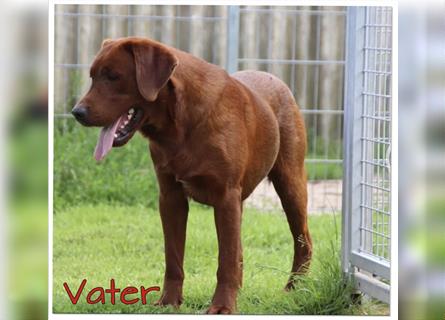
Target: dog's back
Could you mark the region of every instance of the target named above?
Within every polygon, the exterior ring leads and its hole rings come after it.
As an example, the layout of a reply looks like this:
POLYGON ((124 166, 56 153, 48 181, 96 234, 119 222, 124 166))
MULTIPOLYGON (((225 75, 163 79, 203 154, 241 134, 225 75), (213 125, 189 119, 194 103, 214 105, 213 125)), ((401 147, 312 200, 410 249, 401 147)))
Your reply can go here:
POLYGON ((277 118, 279 124, 280 134, 280 145, 286 144, 291 142, 286 140, 292 140, 292 144, 297 144, 296 153, 300 161, 304 161, 304 157, 306 150, 306 133, 303 118, 293 96, 291 91, 284 82, 272 74, 260 71, 247 70, 234 73, 232 77, 236 79, 242 83, 267 103, 273 110, 277 118))

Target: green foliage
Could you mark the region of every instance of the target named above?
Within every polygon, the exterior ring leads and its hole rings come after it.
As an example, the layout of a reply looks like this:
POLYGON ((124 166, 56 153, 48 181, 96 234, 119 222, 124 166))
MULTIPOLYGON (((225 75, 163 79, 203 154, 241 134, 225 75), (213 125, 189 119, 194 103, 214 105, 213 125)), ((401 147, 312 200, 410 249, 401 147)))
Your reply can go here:
POLYGON ((54 205, 56 212, 60 209, 70 205, 107 203, 111 204, 116 203, 131 205, 141 205, 156 208, 158 193, 157 184, 153 167, 149 155, 148 142, 137 133, 126 146, 119 148, 113 148, 107 156, 100 164, 96 163, 93 155, 99 132, 98 128, 85 128, 70 120, 58 120, 55 124, 54 155, 54 205))
MULTIPOLYGON (((308 149, 306 159, 328 160, 331 159, 342 159, 343 155, 342 152, 342 141, 340 140, 325 141, 322 137, 314 135, 313 130, 308 129, 308 149)), ((307 176, 309 180, 320 180, 341 179, 343 175, 343 168, 342 164, 317 162, 318 163, 307 163, 306 166, 307 176)))
MULTIPOLYGON (((192 205, 189 217, 185 262, 184 304, 179 310, 155 307, 149 304, 124 305, 117 300, 116 305, 111 305, 108 299, 106 304, 89 305, 85 301, 87 291, 96 286, 108 287, 110 278, 114 278, 118 287, 135 286, 162 286, 164 267, 164 255, 162 231, 159 215, 156 211, 139 207, 98 205, 73 207, 59 212, 54 218, 54 265, 53 310, 57 313, 203 313, 209 305, 216 281, 217 255, 217 243, 212 210, 192 205), (87 284, 78 304, 73 306, 62 286, 66 281, 74 291, 83 279, 88 279, 87 284)), ((263 214, 247 208, 243 216, 244 278, 238 301, 238 311, 242 314, 344 314, 368 312, 353 305, 351 298, 352 286, 342 275, 339 252, 340 243, 339 230, 339 215, 311 216, 309 221, 314 247, 314 256, 308 275, 302 276, 295 291, 287 292, 283 290, 292 263, 293 243, 284 214, 263 214)), ((152 303, 159 297, 159 293, 150 293, 147 300, 152 303)))
POLYGON ((330 163, 307 163, 305 166, 308 180, 324 180, 341 179, 343 174, 343 169, 342 164, 330 163))

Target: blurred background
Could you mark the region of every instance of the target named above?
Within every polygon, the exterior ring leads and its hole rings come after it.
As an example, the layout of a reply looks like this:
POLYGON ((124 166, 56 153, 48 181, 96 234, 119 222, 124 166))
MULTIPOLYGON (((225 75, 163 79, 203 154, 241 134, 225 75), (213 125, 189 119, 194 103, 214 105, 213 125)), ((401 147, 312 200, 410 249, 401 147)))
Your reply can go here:
POLYGON ((445 135, 445 22, 443 15, 445 8, 445 1, 432 1, 425 4, 409 3, 399 8, 399 209, 400 213, 399 224, 399 297, 400 301, 399 312, 404 319, 440 319, 445 317, 445 135))
POLYGON ((43 1, 3 1, 0 5, 0 62, 1 68, 0 85, 2 139, 5 139, 1 152, 2 164, 1 179, 5 188, 5 203, 0 214, 1 263, 0 292, 0 319, 47 319, 47 289, 48 203, 47 199, 48 193, 48 128, 48 112, 47 83, 48 76, 47 3, 43 1))
MULTIPOLYGON (((444 2, 401 5, 399 11, 399 196, 400 305, 399 310, 402 319, 439 319, 445 316, 445 220, 443 196, 445 189, 444 147, 445 122, 445 55, 444 2)), ((7 196, 1 218, 1 241, 2 273, 0 279, 0 319, 45 319, 47 310, 47 47, 47 2, 9 1, 0 3, 2 39, 0 52, 2 71, 0 80, 4 115, 2 129, 6 129, 2 175, 7 196)), ((305 113, 306 122, 310 128, 310 159, 322 159, 321 169, 309 169, 312 181, 341 180, 341 162, 327 162, 341 158, 341 122, 344 43, 340 30, 344 27, 344 8, 301 8, 306 14, 294 19, 280 17, 280 13, 252 15, 252 8, 246 7, 240 21, 241 37, 254 37, 250 32, 257 29, 266 40, 247 41, 251 44, 240 49, 240 66, 271 71, 290 83, 297 101, 303 109, 319 111, 305 113), (330 65, 295 65, 289 69, 267 63, 270 58, 277 59, 322 60, 338 61, 330 65), (291 33, 293 24, 303 30, 291 44, 267 27, 282 22, 291 33), (322 9, 333 13, 314 14, 322 9), (321 33, 329 36, 320 41, 321 33), (321 50, 325 43, 329 52, 321 50), (323 94, 330 99, 323 103, 323 94), (277 39, 275 44, 266 39, 277 39), (328 78, 331 88, 324 83, 328 78)), ((202 40, 204 29, 219 37, 225 32, 223 10, 219 7, 178 8, 173 6, 151 7, 148 15, 184 16, 194 20, 193 10, 214 19, 205 19, 194 28, 185 26, 183 22, 153 21, 149 20, 136 22, 120 16, 138 15, 137 7, 109 7, 118 12, 104 12, 101 6, 63 6, 56 7, 56 48, 67 48, 56 52, 55 62, 56 90, 55 150, 64 150, 69 142, 69 130, 74 130, 72 120, 65 116, 77 97, 88 84, 84 75, 103 37, 115 37, 150 29, 147 35, 191 52, 225 67, 225 56, 218 53, 223 43, 214 49, 191 44, 215 43, 202 40), (58 33, 69 32, 73 34, 101 34, 96 37, 78 37, 78 41, 91 39, 92 43, 81 43, 58 33), (188 35, 179 35, 183 28, 188 35), (115 17, 104 18, 104 13, 115 17), (193 42, 187 37, 197 37, 193 42)), ((73 190, 75 179, 86 178, 88 173, 67 170, 75 155, 60 160, 57 190, 73 190)), ((140 163, 144 174, 149 174, 147 155, 137 156, 143 141, 132 141, 134 149, 129 156, 140 163)), ((95 193, 103 199, 119 199, 119 191, 102 190, 98 185, 95 193)), ((55 192, 56 210, 81 199, 63 197, 55 192)), ((156 187, 139 178, 147 199, 145 204, 154 205, 153 196, 147 191, 156 187)), ((322 191, 321 203, 331 193, 338 194, 342 186, 337 182, 332 191, 322 191)), ((87 144, 82 150, 94 148, 93 138, 84 136, 87 144)), ((94 181, 89 180, 88 187, 94 188, 94 181)), ((336 201, 332 203, 324 208, 336 207, 336 201)), ((82 137, 86 132, 74 132, 82 137)))

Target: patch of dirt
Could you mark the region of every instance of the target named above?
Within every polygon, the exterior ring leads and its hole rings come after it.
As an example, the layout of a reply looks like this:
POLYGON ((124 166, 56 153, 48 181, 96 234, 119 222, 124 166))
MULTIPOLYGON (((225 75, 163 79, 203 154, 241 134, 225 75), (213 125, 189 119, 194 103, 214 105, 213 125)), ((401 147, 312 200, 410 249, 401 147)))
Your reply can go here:
MULTIPOLYGON (((342 180, 321 180, 317 181, 312 181, 308 182, 308 210, 309 214, 332 213, 332 211, 341 211, 342 201, 342 180)), ((263 211, 277 211, 282 210, 280 200, 274 189, 273 185, 266 179, 259 184, 255 190, 244 203, 245 207, 254 208, 263 211)))

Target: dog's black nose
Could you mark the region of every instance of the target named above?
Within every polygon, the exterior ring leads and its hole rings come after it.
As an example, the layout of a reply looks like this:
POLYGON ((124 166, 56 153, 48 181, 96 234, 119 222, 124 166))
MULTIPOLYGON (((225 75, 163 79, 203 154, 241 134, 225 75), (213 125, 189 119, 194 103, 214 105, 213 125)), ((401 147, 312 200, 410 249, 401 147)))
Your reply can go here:
POLYGON ((88 109, 86 106, 82 105, 78 105, 74 107, 71 112, 74 117, 80 122, 84 122, 85 121, 87 117, 88 109))

